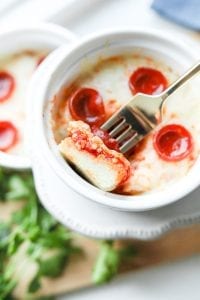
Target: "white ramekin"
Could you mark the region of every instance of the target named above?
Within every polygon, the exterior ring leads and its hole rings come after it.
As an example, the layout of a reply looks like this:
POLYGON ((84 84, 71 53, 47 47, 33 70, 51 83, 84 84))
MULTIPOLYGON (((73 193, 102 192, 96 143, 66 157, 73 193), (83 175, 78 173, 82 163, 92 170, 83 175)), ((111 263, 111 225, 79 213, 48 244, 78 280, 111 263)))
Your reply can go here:
MULTIPOLYGON (((51 52, 60 46, 70 42, 74 40, 74 35, 69 31, 57 25, 49 23, 36 23, 38 24, 14 26, 14 28, 10 27, 6 30, 0 31, 0 40, 1 44, 0 51, 0 56, 11 54, 25 50, 43 50, 51 52)), ((0 166, 16 169, 26 169, 31 167, 31 162, 28 156, 24 156, 9 154, 0 151, 0 166)))
POLYGON ((36 76, 40 76, 41 80, 41 85, 35 96, 34 93, 34 79, 32 82, 32 86, 29 91, 30 103, 37 94, 37 103, 35 103, 32 111, 34 122, 34 128, 38 143, 41 152, 44 158, 65 184, 69 186, 78 193, 94 201, 112 208, 127 211, 142 211, 152 209, 166 205, 179 199, 187 194, 197 187, 200 183, 200 159, 196 162, 187 175, 176 183, 169 185, 161 191, 155 191, 141 195, 131 196, 118 195, 102 191, 87 182, 72 170, 60 154, 54 140, 51 129, 50 120, 50 111, 52 98, 64 83, 68 84, 82 67, 81 59, 86 58, 87 62, 93 61, 99 54, 103 55, 112 55, 136 48, 141 51, 154 56, 158 59, 165 60, 167 64, 171 66, 180 73, 184 72, 188 68, 198 59, 198 52, 192 47, 187 46, 186 41, 183 42, 176 37, 169 35, 164 32, 148 30, 136 30, 121 30, 106 32, 81 39, 72 45, 70 49, 67 47, 62 47, 54 52, 52 56, 46 60, 36 76))

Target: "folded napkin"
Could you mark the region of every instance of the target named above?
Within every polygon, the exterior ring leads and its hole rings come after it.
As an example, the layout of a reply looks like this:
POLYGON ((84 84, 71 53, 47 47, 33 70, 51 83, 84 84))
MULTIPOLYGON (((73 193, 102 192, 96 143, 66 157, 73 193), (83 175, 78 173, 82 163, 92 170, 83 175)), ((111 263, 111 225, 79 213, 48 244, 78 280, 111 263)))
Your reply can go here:
POLYGON ((163 16, 179 24, 187 27, 191 29, 199 31, 200 29, 200 0, 154 0, 152 7, 153 9, 163 16))

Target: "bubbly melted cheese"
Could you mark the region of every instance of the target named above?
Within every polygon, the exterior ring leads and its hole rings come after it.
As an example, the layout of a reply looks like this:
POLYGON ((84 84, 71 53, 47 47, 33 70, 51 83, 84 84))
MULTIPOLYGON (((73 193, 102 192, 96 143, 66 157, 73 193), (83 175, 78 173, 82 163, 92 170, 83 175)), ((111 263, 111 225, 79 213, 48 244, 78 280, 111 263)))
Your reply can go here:
POLYGON ((5 71, 9 73, 14 77, 15 83, 15 88, 13 92, 9 98, 2 102, 0 102, 0 121, 11 121, 18 131, 18 140, 16 144, 8 150, 6 152, 10 154, 19 155, 25 155, 24 138, 24 131, 26 115, 26 111, 27 107, 26 98, 27 87, 29 83, 30 79, 37 67, 38 62, 40 58, 44 57, 45 53, 39 52, 35 52, 27 50, 10 56, 0 58, 0 71, 5 71))
MULTIPOLYGON (((144 146, 128 159, 132 166, 130 179, 120 189, 119 193, 124 194, 132 194, 143 193, 162 188, 167 184, 174 182, 182 177, 186 175, 198 156, 200 149, 200 96, 199 91, 200 81, 200 77, 196 77, 189 82, 168 98, 164 110, 163 120, 154 131, 158 130, 164 125, 172 123, 181 124, 189 130, 193 138, 194 144, 194 148, 191 154, 181 161, 173 162, 168 162, 160 159, 153 146, 153 131, 149 136, 145 138, 144 146)), ((133 71, 140 67, 151 67, 161 71, 170 85, 179 75, 162 62, 146 57, 142 57, 138 55, 126 55, 103 60, 79 76, 71 87, 65 87, 57 94, 52 111, 53 118, 52 122, 55 139, 58 144, 66 135, 68 122, 72 119, 69 112, 67 104, 67 100, 73 91, 79 87, 90 87, 95 89, 102 95, 104 102, 106 111, 108 116, 118 109, 122 105, 131 100, 133 96, 128 85, 129 78, 133 71)))

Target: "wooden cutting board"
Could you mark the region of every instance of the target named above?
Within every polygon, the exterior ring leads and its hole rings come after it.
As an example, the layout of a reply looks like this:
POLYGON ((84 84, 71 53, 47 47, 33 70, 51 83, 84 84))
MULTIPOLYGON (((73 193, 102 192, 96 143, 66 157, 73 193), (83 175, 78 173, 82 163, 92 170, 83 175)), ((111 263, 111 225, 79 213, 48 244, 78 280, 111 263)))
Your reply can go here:
MULTIPOLYGON (((196 226, 193 226, 189 228, 176 230, 154 241, 146 241, 148 242, 134 240, 130 241, 116 241, 116 246, 119 247, 125 244, 133 244, 138 251, 138 254, 132 259, 120 267, 119 274, 132 271, 136 272, 137 270, 163 263, 167 263, 176 260, 190 256, 200 252, 200 225, 196 226)), ((81 258, 72 260, 68 267, 61 278, 54 280, 44 280, 43 288, 40 293, 43 295, 58 293, 64 293, 92 285, 91 278, 91 273, 98 249, 98 244, 96 241, 81 237, 79 241, 83 247, 85 252, 85 256, 81 258)))
MULTIPOLYGON (((122 241, 116 241, 116 247, 121 247, 127 244, 132 244, 137 250, 138 254, 120 267, 119 274, 132 271, 136 272, 137 270, 163 263, 166 263, 200 253, 200 224, 183 229, 177 229, 154 241, 140 241, 136 240, 122 241)), ((42 288, 37 295, 48 295, 65 293, 87 287, 92 285, 91 276, 92 268, 98 252, 99 244, 97 241, 84 237, 77 236, 76 243, 82 246, 84 250, 84 254, 81 256, 75 256, 66 268, 62 277, 55 279, 43 279, 42 288)), ((18 269, 16 272, 20 278, 20 282, 15 291, 15 295, 20 299, 22 299, 29 281, 35 271, 35 265, 27 263, 26 259, 19 258, 18 261, 18 269)), ((0 205, 0 219, 5 218, 6 214, 10 213, 16 207, 12 205, 0 205)))

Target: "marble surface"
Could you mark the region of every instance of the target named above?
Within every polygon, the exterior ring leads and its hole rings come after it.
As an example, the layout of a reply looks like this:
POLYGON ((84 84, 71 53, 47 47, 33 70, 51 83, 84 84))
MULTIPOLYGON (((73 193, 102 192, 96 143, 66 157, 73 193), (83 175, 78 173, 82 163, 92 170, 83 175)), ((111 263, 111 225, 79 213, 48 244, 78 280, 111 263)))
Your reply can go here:
MULTIPOLYGON (((147 0, 106 0, 100 0, 92 6, 93 0, 90 1, 92 7, 87 11, 83 8, 83 14, 80 21, 79 14, 74 13, 74 20, 72 20, 72 12, 63 10, 61 15, 55 10, 55 1, 50 0, 46 1, 51 9, 41 10, 38 14, 38 6, 41 0, 32 0, 13 11, 8 15, 2 17, 0 23, 2 27, 8 25, 10 21, 15 22, 26 22, 28 19, 33 21, 40 20, 52 20, 66 26, 76 33, 82 35, 93 31, 122 26, 140 26, 148 28, 161 28, 173 31, 175 30, 184 35, 188 34, 196 36, 197 35, 161 18, 149 9, 151 1, 147 0)), ((189 259, 181 261, 171 264, 157 267, 120 277, 113 281, 111 284, 101 287, 89 289, 57 298, 60 300, 90 300, 108 299, 112 298, 116 300, 120 299, 155 300, 184 300, 188 299, 195 300, 200 300, 199 282, 200 264, 200 257, 196 256, 189 259)), ((56 5, 59 9, 59 2, 64 5, 62 0, 57 0, 56 5)), ((76 6, 73 11, 76 12, 76 6)))

